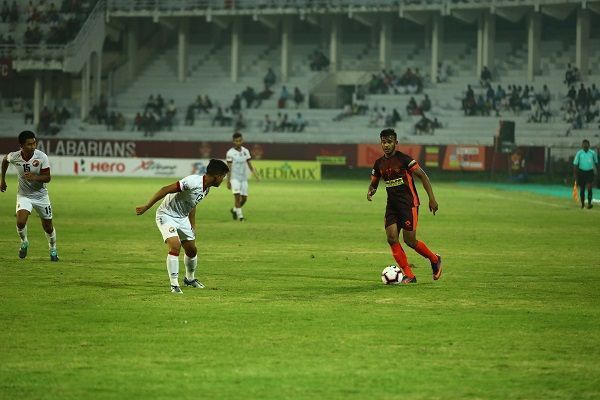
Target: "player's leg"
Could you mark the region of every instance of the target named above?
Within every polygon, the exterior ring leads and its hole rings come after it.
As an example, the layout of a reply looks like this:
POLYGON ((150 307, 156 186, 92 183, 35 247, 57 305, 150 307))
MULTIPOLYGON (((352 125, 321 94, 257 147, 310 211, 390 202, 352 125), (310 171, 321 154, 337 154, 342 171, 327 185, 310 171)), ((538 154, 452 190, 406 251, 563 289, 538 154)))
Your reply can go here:
POLYGON ((232 215, 235 214, 233 219, 243 220, 243 216, 241 208, 241 195, 240 197, 241 182, 236 179, 231 179, 230 184, 231 182, 231 189, 234 196, 234 207, 232 211, 232 215))
POLYGON ((388 244, 389 244, 394 258, 403 272, 403 275, 410 280, 414 279, 416 283, 416 279, 411 269, 405 252, 399 242, 399 232, 396 217, 394 214, 387 212, 385 219, 385 227, 388 244))
POLYGON ((195 244, 195 240, 182 240, 181 244, 184 249, 184 263, 186 270, 186 275, 184 279, 185 285, 200 289, 205 287, 195 276, 195 272, 197 269, 197 265, 198 261, 197 256, 197 249, 195 244))
POLYGON ((33 206, 32 202, 28 198, 18 195, 17 194, 16 215, 16 226, 17 232, 21 240, 21 243, 19 251, 19 257, 23 259, 27 256, 28 246, 29 245, 27 233, 27 224, 28 218, 31 213, 33 206))
POLYGON ((16 222, 17 232, 21 240, 21 243, 19 251, 19 257, 24 258, 27 256, 28 246, 29 245, 27 233, 27 221, 31 211, 29 211, 22 209, 16 212, 16 222))
POLYGON ((577 182, 579 186, 580 191, 579 195, 581 204, 581 208, 585 208, 585 189, 587 184, 587 180, 585 174, 580 170, 578 173, 577 182))
POLYGON ((40 217, 42 226, 46 236, 49 246, 50 260, 55 262, 59 260, 56 247, 56 233, 55 229, 53 225, 53 220, 52 207, 49 198, 45 198, 44 200, 39 201, 35 201, 33 205, 37 213, 40 217))
POLYGON ((244 217, 243 215, 242 208, 246 202, 247 201, 248 193, 248 182, 247 180, 245 181, 241 181, 239 187, 239 207, 238 205, 239 212, 238 217, 240 221, 244 221, 244 217))
POLYGON ((419 254, 429 260, 431 264, 433 275, 433 279, 436 280, 441 276, 442 269, 441 268, 441 257, 430 250, 424 242, 417 240, 418 210, 415 206, 405 213, 403 225, 404 226, 403 233, 403 239, 405 243, 419 254))
POLYGON ((53 225, 52 219, 41 219, 43 229, 44 229, 46 237, 48 242, 51 261, 59 261, 56 245, 56 231, 53 225))
POLYGON ((169 276, 172 293, 181 294, 182 292, 178 283, 179 265, 179 255, 181 247, 181 243, 178 235, 177 228, 180 222, 163 215, 157 214, 156 219, 156 223, 162 235, 164 243, 167 245, 168 251, 166 262, 167 271, 169 276))
POLYGON ((593 180, 589 180, 587 184, 588 198, 588 209, 590 209, 593 207, 592 203, 593 195, 592 188, 592 184, 593 180))

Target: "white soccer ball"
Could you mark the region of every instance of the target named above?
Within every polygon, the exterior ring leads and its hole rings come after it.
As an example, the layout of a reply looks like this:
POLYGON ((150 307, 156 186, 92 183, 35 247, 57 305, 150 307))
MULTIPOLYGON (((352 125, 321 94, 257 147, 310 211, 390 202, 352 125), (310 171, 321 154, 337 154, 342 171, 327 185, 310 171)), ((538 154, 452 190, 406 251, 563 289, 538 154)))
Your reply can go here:
POLYGON ((402 270, 398 267, 394 265, 390 265, 385 268, 384 269, 381 274, 381 279, 383 283, 387 285, 398 284, 400 283, 403 277, 402 270))

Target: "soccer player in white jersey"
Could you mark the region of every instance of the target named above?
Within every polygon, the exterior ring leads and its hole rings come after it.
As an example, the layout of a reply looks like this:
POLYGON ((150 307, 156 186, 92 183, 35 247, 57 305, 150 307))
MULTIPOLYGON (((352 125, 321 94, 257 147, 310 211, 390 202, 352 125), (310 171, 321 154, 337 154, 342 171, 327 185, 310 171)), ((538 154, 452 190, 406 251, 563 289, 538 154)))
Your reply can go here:
POLYGON ((27 233, 27 220, 33 208, 39 216, 49 244, 51 261, 59 261, 56 246, 56 232, 53 225, 52 216, 52 208, 46 185, 51 179, 49 160, 46 154, 37 149, 37 142, 35 134, 30 131, 23 131, 19 135, 20 150, 7 154, 2 161, 1 170, 0 191, 5 192, 7 188, 5 176, 10 163, 17 169, 18 183, 16 210, 16 219, 17 231, 21 240, 19 256, 23 260, 27 255, 29 244, 27 233))
POLYGON ((179 255, 181 247, 185 248, 184 262, 186 269, 186 275, 183 281, 185 285, 200 289, 205 286, 195 278, 195 271, 197 267, 197 249, 195 243, 195 219, 196 205, 208 195, 210 187, 219 187, 229 170, 226 164, 220 160, 210 159, 205 175, 190 175, 172 184, 163 187, 144 205, 136 207, 136 214, 141 215, 161 199, 163 200, 156 212, 156 223, 168 248, 168 253, 166 262, 167 270, 169 275, 172 293, 182 294, 179 284, 178 276, 179 272, 179 255))
POLYGON ((228 177, 227 187, 232 190, 234 198, 234 207, 230 210, 232 214, 232 218, 243 222, 244 218, 242 208, 246 202, 248 197, 248 169, 252 172, 256 179, 259 180, 259 177, 250 160, 251 158, 250 151, 246 148, 242 146, 243 142, 243 138, 241 133, 237 132, 232 135, 233 143, 233 147, 228 150, 226 154, 226 158, 227 164, 230 170, 228 177))

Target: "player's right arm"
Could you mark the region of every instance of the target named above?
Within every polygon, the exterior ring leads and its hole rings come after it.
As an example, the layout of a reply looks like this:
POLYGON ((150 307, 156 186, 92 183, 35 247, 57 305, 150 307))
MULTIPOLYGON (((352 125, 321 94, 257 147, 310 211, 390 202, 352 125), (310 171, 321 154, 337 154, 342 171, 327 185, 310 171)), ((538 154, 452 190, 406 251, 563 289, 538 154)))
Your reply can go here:
POLYGON ((151 197, 147 204, 140 206, 136 207, 136 215, 142 215, 146 211, 151 208, 154 204, 166 196, 167 194, 180 192, 181 190, 179 182, 177 182, 163 187, 151 197))
POLYGON ((369 186, 367 194, 367 199, 368 201, 372 201, 372 196, 376 193, 380 178, 372 175, 371 178, 371 183, 369 186))
POLYGON ((233 162, 228 159, 227 160, 227 165, 229 169, 227 173, 227 186, 228 190, 231 190, 231 177, 232 163, 233 162))
POLYGON ((9 165, 8 158, 8 154, 3 158, 1 168, 0 186, 0 190, 1 192, 5 192, 7 188, 6 182, 5 179, 6 173, 9 165))

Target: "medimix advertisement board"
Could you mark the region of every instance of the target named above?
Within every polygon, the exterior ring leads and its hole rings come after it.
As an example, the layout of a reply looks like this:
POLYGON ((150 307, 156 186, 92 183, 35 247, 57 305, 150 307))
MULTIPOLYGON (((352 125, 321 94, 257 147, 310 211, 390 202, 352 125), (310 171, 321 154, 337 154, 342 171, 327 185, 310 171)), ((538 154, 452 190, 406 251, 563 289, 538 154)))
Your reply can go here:
MULTIPOLYGON (((51 170, 53 175, 80 176, 135 177, 171 177, 178 178, 193 174, 205 174, 209 159, 176 159, 154 158, 126 158, 104 157, 63 157, 55 156, 50 158, 51 170)), ((254 160, 253 164, 261 179, 268 180, 309 181, 316 181, 321 180, 321 163, 314 161, 276 161, 254 160)))

